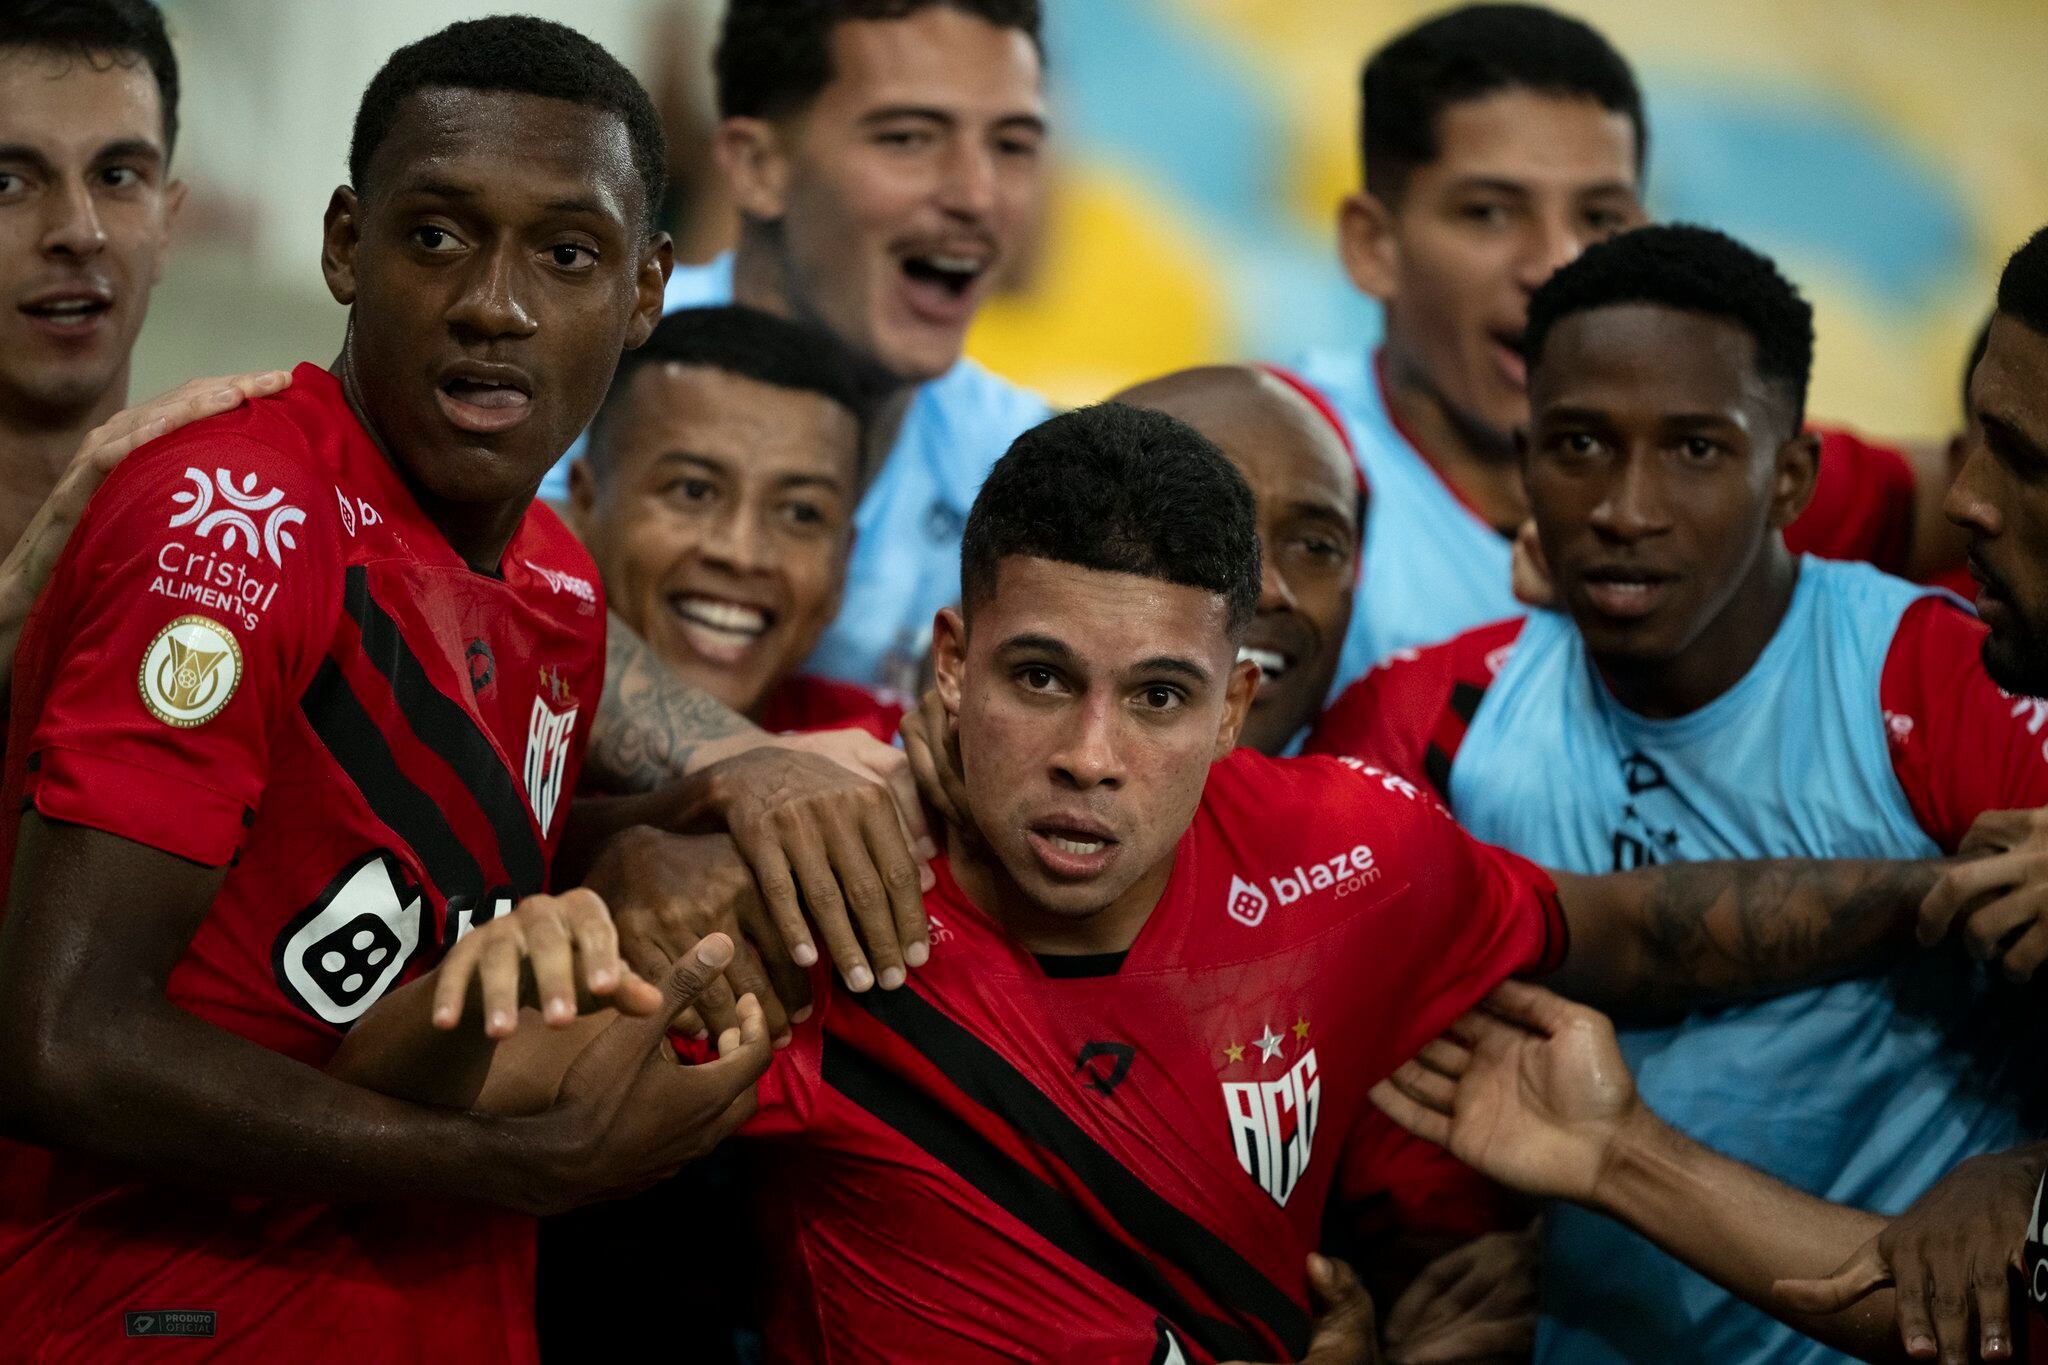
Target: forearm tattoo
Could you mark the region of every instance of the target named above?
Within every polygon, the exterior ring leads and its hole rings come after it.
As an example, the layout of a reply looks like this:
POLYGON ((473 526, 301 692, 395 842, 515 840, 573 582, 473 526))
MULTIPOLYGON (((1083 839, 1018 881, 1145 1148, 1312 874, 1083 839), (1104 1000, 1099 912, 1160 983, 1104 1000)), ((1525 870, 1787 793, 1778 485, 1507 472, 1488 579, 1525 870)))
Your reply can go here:
POLYGON ((747 720, 706 693, 677 677, 614 611, 608 619, 606 677, 585 763, 585 780, 597 787, 622 794, 651 791, 686 774, 697 745, 754 729, 747 720))
POLYGON ((1779 861, 1665 864, 1627 875, 1641 887, 1634 909, 1640 953, 1633 979, 1611 983, 1617 995, 1640 1007, 1698 1008, 1849 976, 1885 965, 1910 943, 1917 908, 1942 870, 1938 862, 1779 861))

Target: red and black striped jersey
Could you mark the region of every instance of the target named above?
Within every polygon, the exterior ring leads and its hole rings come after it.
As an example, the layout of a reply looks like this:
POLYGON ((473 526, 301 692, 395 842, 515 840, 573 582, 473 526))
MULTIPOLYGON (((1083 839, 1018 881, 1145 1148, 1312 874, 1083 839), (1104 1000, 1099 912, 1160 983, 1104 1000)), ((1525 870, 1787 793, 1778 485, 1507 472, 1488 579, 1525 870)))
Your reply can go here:
POLYGON ((1563 927, 1550 878, 1527 861, 1470 840, 1428 796, 1398 777, 1331 759, 1276 761, 1242 750, 1216 765, 1160 901, 1129 952, 1083 976, 1026 952, 963 894, 943 861, 928 895, 933 957, 897 992, 820 987, 819 1008, 771 1065, 748 1136, 765 1168, 754 1188, 770 1258, 769 1353, 777 1361, 1290 1359, 1304 1350, 1310 1322, 1304 1257, 1319 1245, 1325 1214, 1388 1196, 1382 1125, 1366 1091, 1507 974, 1548 968, 1563 954, 1563 927))
MULTIPOLYGON (((169 980, 168 998, 199 1018, 315 1067, 328 1062, 347 1028, 391 988, 430 967, 461 933, 546 885, 602 684, 605 608, 591 559, 548 509, 536 505, 522 521, 496 575, 470 569, 421 510, 324 369, 302 364, 289 391, 177 432, 130 457, 94 499, 22 637, 7 754, 7 793, 47 818, 90 827, 228 872, 169 980)), ((215 1312, 217 1348, 245 1357, 302 1358, 356 1344, 363 1358, 521 1359, 532 1356, 532 1222, 505 1213, 414 1205, 337 1209, 166 1191, 122 1182, 65 1155, 11 1144, 0 1147, 0 1299, 16 1306, 9 1333, 93 1350, 131 1309, 185 1308, 215 1312)))

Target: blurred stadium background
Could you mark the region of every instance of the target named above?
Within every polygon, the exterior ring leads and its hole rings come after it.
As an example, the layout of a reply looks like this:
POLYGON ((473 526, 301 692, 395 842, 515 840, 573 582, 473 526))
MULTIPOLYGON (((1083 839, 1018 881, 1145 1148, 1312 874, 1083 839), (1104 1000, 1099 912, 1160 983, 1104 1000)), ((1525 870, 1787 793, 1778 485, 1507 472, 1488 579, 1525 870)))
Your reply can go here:
MULTIPOLYGON (((1651 104, 1650 205, 1658 217, 1714 223, 1773 253, 1819 308, 1815 414, 1892 437, 1940 435, 1955 423, 1961 361, 2007 252, 2048 218, 2048 123, 2037 114, 2041 55, 2048 47, 2048 7, 2037 0, 1574 0, 1561 6, 1599 25, 1635 63, 1651 104)), ((1401 27, 1444 6, 1400 0, 1045 0, 1057 150, 1052 195, 1037 254, 978 325, 969 349, 987 364, 1066 403, 1089 401, 1130 380, 1205 358, 1271 356, 1377 332, 1375 310, 1352 291, 1333 260, 1333 206, 1356 183, 1355 80, 1364 53, 1401 27)), ((178 169, 193 187, 177 250, 138 355, 138 394, 196 375, 334 354, 342 316, 320 287, 317 260, 320 214, 343 172, 350 121, 361 89, 391 49, 457 19, 515 8, 572 23, 615 50, 651 84, 677 128, 709 116, 706 65, 717 0, 166 0, 187 78, 178 169)), ((715 247, 720 215, 701 205, 689 241, 700 254, 715 247)))

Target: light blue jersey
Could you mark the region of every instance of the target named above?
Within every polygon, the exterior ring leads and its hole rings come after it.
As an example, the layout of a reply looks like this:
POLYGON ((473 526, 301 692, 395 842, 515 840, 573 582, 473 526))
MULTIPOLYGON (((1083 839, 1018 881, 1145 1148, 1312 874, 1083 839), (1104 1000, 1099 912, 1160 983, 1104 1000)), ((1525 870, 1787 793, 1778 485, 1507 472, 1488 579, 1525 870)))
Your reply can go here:
MULTIPOLYGON (((934 614, 958 599, 960 537, 972 500, 987 472, 1018 434, 1051 415, 1045 400, 963 358, 947 374, 918 387, 895 443, 856 510, 854 543, 841 609, 803 670, 870 687, 915 694, 934 614)), ((704 266, 677 268, 668 282, 663 311, 731 302, 734 266, 729 252, 704 266)), ((559 500, 567 497, 567 465, 582 451, 581 439, 541 485, 541 497, 559 500)))
POLYGON ((1368 498, 1359 586, 1331 692, 1332 697, 1393 651, 1438 642, 1476 626, 1521 615, 1525 609, 1511 593, 1511 542, 1474 513, 1397 428, 1386 406, 1373 355, 1356 350, 1313 351, 1290 368, 1325 395, 1344 421, 1368 483, 1368 498))
MULTIPOLYGON (((1880 700, 1880 677, 1901 616, 1928 591, 1860 565, 1805 558, 1788 613, 1767 647, 1740 683, 1700 710, 1671 720, 1648 720, 1621 707, 1597 677, 1573 622, 1561 613, 1532 613, 1477 710, 1449 771, 1451 807, 1469 830, 1546 865, 1591 874, 1648 863, 1712 859, 1937 857, 1940 850, 1919 825, 1892 766, 1880 700)), ((2001 1070, 1979 971, 1957 951, 1923 956, 1887 977, 1853 980, 1752 1005, 1697 1014, 1672 1027, 1623 1030, 1622 1045, 1649 1106, 1695 1139, 1831 1201, 1895 1213, 1965 1157, 2014 1145, 2027 1137, 2001 1070), (1977 1026, 1986 1038, 1980 1047, 1960 1041, 1977 1026)), ((1670 1362, 1728 1365, 1825 1361, 1840 1357, 1730 1296, 1611 1221, 1577 1208, 1557 1207, 1547 1220, 1542 1269, 1544 1312, 1535 1356, 1540 1365, 1670 1362)))

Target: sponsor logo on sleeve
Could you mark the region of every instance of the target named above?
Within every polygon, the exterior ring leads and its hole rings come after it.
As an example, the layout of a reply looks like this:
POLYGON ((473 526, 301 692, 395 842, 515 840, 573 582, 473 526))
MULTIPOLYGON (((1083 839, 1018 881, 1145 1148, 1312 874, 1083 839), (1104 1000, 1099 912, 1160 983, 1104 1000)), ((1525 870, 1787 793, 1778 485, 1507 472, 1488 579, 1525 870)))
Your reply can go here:
POLYGON ((211 480, 199 469, 188 467, 184 475, 188 486, 173 494, 172 502, 179 507, 168 523, 173 530, 190 526, 201 539, 217 538, 224 552, 239 549, 250 559, 268 558, 273 566, 282 568, 284 551, 297 547, 293 528, 305 522, 306 512, 283 502, 283 490, 274 488, 259 491, 255 473, 246 474, 238 486, 226 469, 216 469, 211 480))
POLYGON ((159 631, 145 652, 138 674, 138 689, 145 708, 160 721, 177 728, 192 728, 206 723, 224 708, 237 689, 244 666, 239 644, 230 630, 210 617, 194 614, 179 617, 159 631))
POLYGON ((590 579, 541 566, 529 560, 522 560, 526 567, 541 578, 549 587, 553 594, 565 594, 580 602, 587 611, 594 611, 597 598, 595 588, 590 579))
POLYGON ((1222 1093, 1234 1150, 1241 1168, 1279 1205, 1285 1206, 1311 1159, 1320 1107, 1321 1085, 1315 1049, 1309 1041, 1311 1023, 1303 1014, 1291 1025, 1276 1026, 1266 1020, 1257 1035, 1231 1041, 1221 1048, 1222 1093))

